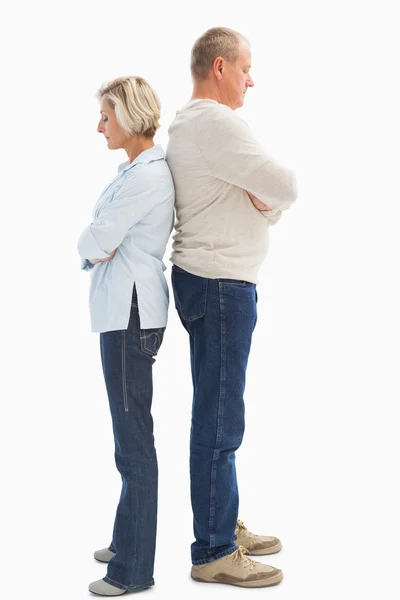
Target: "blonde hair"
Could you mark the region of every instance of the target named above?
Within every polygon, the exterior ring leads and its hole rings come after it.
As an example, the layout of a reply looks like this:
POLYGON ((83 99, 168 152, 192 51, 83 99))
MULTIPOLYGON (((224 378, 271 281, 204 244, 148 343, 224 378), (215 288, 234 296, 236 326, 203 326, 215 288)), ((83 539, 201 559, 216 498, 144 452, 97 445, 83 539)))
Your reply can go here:
POLYGON ((135 76, 128 76, 115 79, 103 85, 97 92, 97 97, 99 100, 104 99, 114 108, 117 121, 121 128, 128 137, 135 133, 149 138, 153 138, 159 125, 161 105, 157 95, 145 79, 135 76))
POLYGON ((231 64, 236 62, 241 45, 250 46, 248 40, 238 32, 229 28, 216 27, 208 30, 200 37, 196 41, 192 49, 191 56, 191 71, 193 80, 203 80, 207 78, 215 60, 219 55, 231 64))

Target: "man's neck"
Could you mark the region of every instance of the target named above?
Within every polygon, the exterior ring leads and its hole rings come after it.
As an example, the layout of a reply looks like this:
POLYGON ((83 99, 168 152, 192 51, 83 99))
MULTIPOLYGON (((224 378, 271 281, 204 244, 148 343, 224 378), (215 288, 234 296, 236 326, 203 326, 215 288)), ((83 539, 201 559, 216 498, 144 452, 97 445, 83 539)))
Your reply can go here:
POLYGON ((223 103, 219 93, 219 90, 208 81, 203 82, 199 82, 194 85, 191 100, 204 99, 214 100, 219 103, 223 103))

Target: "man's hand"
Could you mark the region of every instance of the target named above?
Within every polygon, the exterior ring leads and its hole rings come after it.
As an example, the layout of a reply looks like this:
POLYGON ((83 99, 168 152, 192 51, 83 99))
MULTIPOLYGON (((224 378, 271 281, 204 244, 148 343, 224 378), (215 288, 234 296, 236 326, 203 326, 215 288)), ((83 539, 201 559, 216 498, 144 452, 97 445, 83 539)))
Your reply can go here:
POLYGON ((95 264, 102 262, 106 262, 111 260, 115 255, 117 251, 117 249, 115 249, 110 253, 109 257, 101 259, 88 259, 90 263, 95 264))
POLYGON ((251 193, 247 191, 246 192, 255 207, 256 208, 261 211, 268 211, 272 210, 272 209, 262 202, 255 196, 251 193))

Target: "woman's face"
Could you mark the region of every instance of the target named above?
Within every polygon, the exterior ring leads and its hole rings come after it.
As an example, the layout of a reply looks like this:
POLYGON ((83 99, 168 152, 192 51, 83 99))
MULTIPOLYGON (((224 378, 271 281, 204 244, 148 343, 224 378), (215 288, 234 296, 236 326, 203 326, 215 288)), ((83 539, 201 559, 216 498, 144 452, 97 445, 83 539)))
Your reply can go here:
POLYGON ((114 108, 103 98, 100 105, 101 118, 98 124, 97 131, 104 135, 109 149, 119 149, 124 147, 129 138, 126 135, 122 130, 117 121, 114 108))

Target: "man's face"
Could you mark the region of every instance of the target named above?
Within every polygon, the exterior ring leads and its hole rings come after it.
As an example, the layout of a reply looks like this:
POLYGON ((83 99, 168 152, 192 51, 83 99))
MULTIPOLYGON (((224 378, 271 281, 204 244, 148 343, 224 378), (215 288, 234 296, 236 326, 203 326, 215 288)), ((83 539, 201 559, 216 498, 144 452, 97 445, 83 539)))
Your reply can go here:
POLYGON ((251 68, 251 51, 245 46, 241 46, 239 52, 238 57, 235 64, 225 63, 226 69, 225 87, 226 99, 226 104, 234 110, 243 106, 245 95, 248 87, 253 87, 254 83, 249 72, 251 68))

